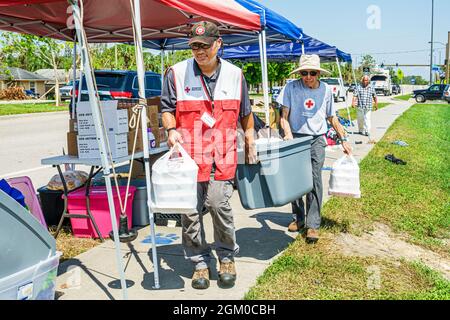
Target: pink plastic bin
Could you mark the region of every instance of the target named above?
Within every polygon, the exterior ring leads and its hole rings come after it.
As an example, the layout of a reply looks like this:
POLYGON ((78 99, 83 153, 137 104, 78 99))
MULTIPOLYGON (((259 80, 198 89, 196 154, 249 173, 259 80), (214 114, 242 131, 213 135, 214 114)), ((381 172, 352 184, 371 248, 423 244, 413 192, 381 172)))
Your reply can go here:
MULTIPOLYGON (((103 238, 109 238, 109 233, 112 229, 107 194, 105 186, 92 186, 90 189, 90 209, 101 234, 103 238)), ((87 238, 98 238, 98 235, 90 219, 78 218, 70 218, 72 227, 73 235, 76 237, 87 238)), ((87 214, 86 207, 86 202, 85 189, 83 188, 68 194, 68 210, 69 214, 87 214)), ((132 206, 136 188, 137 187, 131 186, 129 188, 126 212, 128 219, 128 227, 132 228, 132 206)), ((119 220, 120 212, 120 206, 117 194, 116 187, 113 187, 113 193, 116 216, 117 221, 119 220)), ((124 204, 126 188, 125 186, 120 186, 119 188, 122 201, 124 204)))
POLYGON ((47 225, 44 216, 41 209, 39 201, 36 194, 36 190, 35 190, 31 180, 29 177, 24 176, 22 177, 16 177, 7 179, 8 184, 13 187, 19 190, 24 196, 26 204, 33 216, 40 221, 41 224, 47 229, 47 225))

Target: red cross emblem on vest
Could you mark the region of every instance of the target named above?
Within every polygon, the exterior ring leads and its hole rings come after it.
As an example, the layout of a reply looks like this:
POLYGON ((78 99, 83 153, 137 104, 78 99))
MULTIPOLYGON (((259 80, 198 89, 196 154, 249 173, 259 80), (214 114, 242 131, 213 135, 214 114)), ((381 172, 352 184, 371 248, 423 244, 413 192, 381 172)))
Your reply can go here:
POLYGON ((310 110, 314 108, 315 106, 315 101, 313 99, 309 98, 310 99, 307 99, 304 103, 305 108, 308 110, 310 110))
POLYGON ((190 89, 187 85, 185 89, 184 89, 186 93, 189 93, 191 89, 190 89))

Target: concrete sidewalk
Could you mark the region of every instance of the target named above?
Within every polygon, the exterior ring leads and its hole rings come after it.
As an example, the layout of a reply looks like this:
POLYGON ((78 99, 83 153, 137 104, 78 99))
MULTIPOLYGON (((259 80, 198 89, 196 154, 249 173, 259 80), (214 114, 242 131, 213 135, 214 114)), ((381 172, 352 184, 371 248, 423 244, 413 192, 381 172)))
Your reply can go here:
MULTIPOLYGON (((122 246, 122 260, 125 267, 126 278, 130 283, 128 290, 129 299, 217 300, 224 299, 242 299, 251 286, 255 284, 257 279, 270 264, 293 240, 298 234, 287 232, 287 227, 292 218, 290 205, 278 208, 270 208, 250 211, 242 208, 237 191, 231 199, 234 212, 238 243, 241 251, 235 261, 238 275, 236 286, 231 289, 220 289, 217 285, 217 276, 218 260, 213 260, 211 265, 212 279, 210 288, 206 290, 196 290, 191 287, 192 265, 184 259, 181 243, 181 227, 156 227, 157 240, 160 244, 157 251, 160 268, 160 290, 153 289, 154 277, 149 227, 140 230, 138 239, 131 244, 122 246)), ((64 300, 84 299, 88 300, 107 299, 122 299, 122 295, 115 257, 114 243, 110 240, 60 265, 57 280, 57 298, 64 300)), ((393 122, 412 105, 408 102, 391 100, 392 104, 372 114, 372 139, 378 141, 393 122)), ((373 144, 367 144, 368 137, 355 134, 351 136, 351 142, 363 141, 363 144, 353 145, 355 157, 360 160, 373 148, 373 144)), ((327 150, 325 167, 329 167, 344 153, 336 148, 327 150)), ((206 236, 209 243, 213 242, 211 218, 208 213, 205 217, 206 236)), ((327 191, 330 170, 323 170, 324 188, 324 199, 328 199, 327 191)))

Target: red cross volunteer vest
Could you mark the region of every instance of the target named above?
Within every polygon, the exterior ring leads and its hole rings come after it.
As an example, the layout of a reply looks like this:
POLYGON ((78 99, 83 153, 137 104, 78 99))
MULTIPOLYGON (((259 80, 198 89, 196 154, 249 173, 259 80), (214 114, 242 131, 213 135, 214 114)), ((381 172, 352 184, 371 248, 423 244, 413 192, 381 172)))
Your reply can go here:
POLYGON ((177 131, 181 133, 184 142, 183 146, 199 167, 198 182, 209 181, 213 162, 216 166, 214 180, 229 180, 234 178, 237 165, 237 155, 236 151, 237 139, 237 124, 241 100, 242 70, 221 58, 221 69, 216 84, 212 100, 202 76, 196 76, 194 72, 194 58, 178 63, 172 67, 177 97, 176 114, 177 131))

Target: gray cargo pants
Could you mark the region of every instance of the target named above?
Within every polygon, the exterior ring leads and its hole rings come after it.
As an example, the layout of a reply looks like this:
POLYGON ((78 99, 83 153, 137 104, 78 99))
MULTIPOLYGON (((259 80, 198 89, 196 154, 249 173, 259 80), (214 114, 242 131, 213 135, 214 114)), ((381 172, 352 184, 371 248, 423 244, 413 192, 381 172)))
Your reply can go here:
MULTIPOLYGON (((294 217, 300 225, 305 223, 306 219, 306 228, 319 229, 321 224, 321 210, 323 191, 322 178, 322 174, 321 170, 325 160, 325 148, 327 145, 326 141, 323 135, 318 136, 313 136, 313 140, 311 140, 311 161, 312 167, 313 187, 312 191, 306 194, 306 209, 302 198, 298 199, 292 203, 292 210, 294 217)), ((294 134, 294 137, 303 137, 306 135, 294 134)))
POLYGON ((234 257, 239 252, 239 247, 236 242, 235 230, 232 211, 229 201, 233 192, 233 186, 231 181, 211 181, 207 182, 201 182, 197 184, 197 196, 198 200, 197 209, 199 213, 189 214, 183 214, 181 218, 182 230, 182 242, 184 250, 185 258, 193 262, 196 270, 208 267, 211 259, 211 247, 206 243, 202 211, 204 205, 210 212, 212 219, 216 252, 220 261, 233 261, 234 257))

